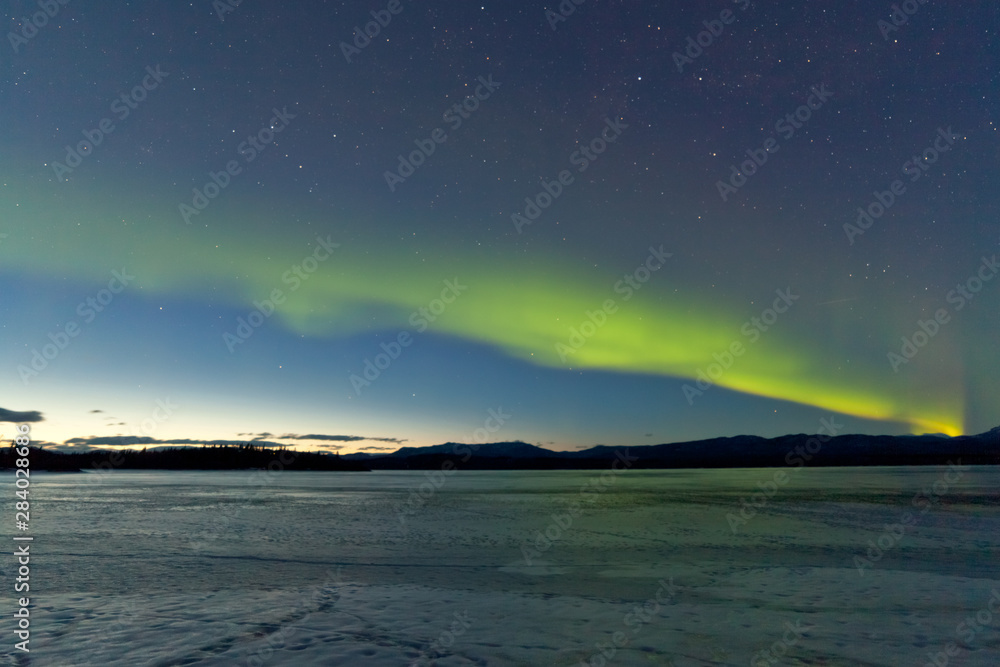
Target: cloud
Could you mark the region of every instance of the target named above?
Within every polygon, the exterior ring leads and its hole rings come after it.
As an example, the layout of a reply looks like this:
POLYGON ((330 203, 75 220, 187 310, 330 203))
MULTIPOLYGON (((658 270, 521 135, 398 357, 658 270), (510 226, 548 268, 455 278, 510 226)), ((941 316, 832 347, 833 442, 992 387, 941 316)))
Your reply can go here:
POLYGON ((41 411, 30 411, 18 412, 0 408, 0 422, 24 423, 31 422, 39 422, 44 421, 41 411))
MULTIPOLYGON (((89 447, 137 447, 224 445, 242 445, 251 442, 255 445, 277 448, 288 448, 290 444, 260 438, 273 435, 269 433, 241 433, 240 436, 253 436, 252 440, 215 439, 211 440, 186 438, 180 439, 161 439, 145 436, 100 436, 78 437, 65 440, 60 448, 78 450, 89 447)), ((311 440, 335 442, 377 441, 397 444, 406 441, 394 438, 371 438, 359 436, 311 434, 302 435, 294 434, 287 434, 276 438, 280 440, 311 440)), ((394 450, 393 447, 370 447, 365 449, 376 451, 394 450)), ((325 447, 330 450, 340 450, 344 445, 329 444, 325 447)))
POLYGON ((366 447, 359 448, 359 451, 394 451, 394 448, 390 447, 374 446, 368 446, 366 447))
POLYGON ((406 439, 372 437, 349 435, 337 435, 315 434, 300 435, 298 434, 285 434, 278 439, 307 440, 332 441, 343 442, 372 441, 400 444, 407 441, 406 439))
MULTIPOLYGON (((185 445, 194 446, 220 444, 231 445, 240 445, 247 444, 247 440, 232 440, 220 439, 212 440, 190 439, 169 439, 165 440, 141 436, 98 436, 85 438, 78 437, 66 440, 63 444, 69 446, 128 446, 141 445, 146 446, 185 445)), ((255 444, 261 444, 279 448, 288 446, 282 443, 263 441, 259 441, 255 444)))
POLYGON ((95 409, 89 411, 90 414, 99 413, 103 413, 104 411, 99 409, 95 409))

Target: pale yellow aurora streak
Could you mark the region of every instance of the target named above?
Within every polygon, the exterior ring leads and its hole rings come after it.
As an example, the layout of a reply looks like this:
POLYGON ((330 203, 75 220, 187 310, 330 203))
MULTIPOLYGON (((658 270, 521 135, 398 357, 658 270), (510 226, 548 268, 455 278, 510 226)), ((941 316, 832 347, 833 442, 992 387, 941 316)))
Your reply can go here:
MULTIPOLYGON (((511 356, 549 367, 604 370, 692 378, 735 340, 747 341, 738 333, 747 314, 735 316, 716 301, 677 298, 650 288, 626 302, 612 291, 614 276, 596 276, 554 259, 541 268, 511 258, 460 253, 431 255, 349 238, 330 236, 342 247, 293 293, 281 275, 311 253, 319 230, 337 229, 334 225, 316 225, 311 237, 298 233, 276 238, 260 220, 249 229, 254 212, 240 211, 241 228, 186 225, 167 208, 159 221, 126 205, 79 194, 74 200, 15 199, 7 188, 2 208, 21 222, 0 249, 3 267, 37 275, 106 283, 112 269, 126 268, 138 277, 133 288, 139 295, 173 294, 247 309, 279 287, 288 297, 274 319, 291 331, 312 336, 335 337, 364 331, 409 329, 408 316, 440 293, 444 279, 457 278, 470 289, 429 330, 492 345, 511 356), (577 326, 607 298, 615 298, 620 308, 590 340, 564 362, 556 352, 556 344, 568 340, 570 326, 577 326)), ((960 393, 943 387, 937 392, 914 393, 903 378, 886 372, 886 368, 833 371, 825 363, 825 351, 775 329, 753 344, 716 383, 720 386, 750 394, 786 400, 864 418, 907 423, 914 432, 962 433, 963 402, 960 393)), ((233 221, 231 210, 223 218, 233 221)))

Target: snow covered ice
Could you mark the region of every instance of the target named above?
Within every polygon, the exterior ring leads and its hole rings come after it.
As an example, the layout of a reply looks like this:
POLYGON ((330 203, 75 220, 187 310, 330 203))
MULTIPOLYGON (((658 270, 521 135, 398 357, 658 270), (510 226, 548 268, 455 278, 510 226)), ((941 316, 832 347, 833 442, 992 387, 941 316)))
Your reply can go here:
MULTIPOLYGON (((6 617, 0 665, 302 665, 863 665, 878 666, 943 664, 986 667, 1000 664, 999 468, 971 468, 946 485, 947 467, 804 469, 770 496, 758 494, 754 511, 739 511, 773 476, 771 469, 627 471, 597 493, 579 493, 604 471, 458 472, 407 511, 411 492, 427 481, 423 472, 330 473, 284 472, 265 485, 248 486, 249 471, 32 475, 31 654, 14 650, 13 621, 6 617), (566 508, 587 496, 575 517, 566 508)), ((8 610, 12 605, 15 558, 2 558, 8 610)))

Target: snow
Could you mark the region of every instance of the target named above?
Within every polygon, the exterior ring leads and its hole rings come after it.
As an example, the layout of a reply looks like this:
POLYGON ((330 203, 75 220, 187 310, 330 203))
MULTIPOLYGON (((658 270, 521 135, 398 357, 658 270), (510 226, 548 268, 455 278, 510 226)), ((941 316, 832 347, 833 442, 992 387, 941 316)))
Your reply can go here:
MULTIPOLYGON (((923 665, 952 642, 959 647, 949 665, 1000 665, 1000 593, 988 612, 993 590, 1000 590, 995 555, 1000 545, 999 468, 966 470, 922 515, 914 500, 950 473, 947 468, 808 469, 797 472, 734 533, 727 517, 774 475, 770 470, 630 471, 620 475, 566 524, 569 508, 599 471, 457 472, 399 521, 412 490, 429 481, 423 472, 283 473, 253 485, 250 472, 117 472, 107 475, 32 475, 31 665, 581 665, 863 665, 923 665), (856 562, 881 538, 887 549, 860 572, 856 562), (892 532, 907 511, 914 515, 912 524, 892 532), (536 538, 548 529, 557 538, 547 546, 536 538), (981 614, 975 633, 961 625, 981 614)), ((9 612, 4 614, 0 665, 29 664, 15 644, 9 612)), ((6 587, 3 607, 12 609, 15 558, 0 559, 6 587)), ((4 492, 13 497, 13 479, 3 480, 4 492)))

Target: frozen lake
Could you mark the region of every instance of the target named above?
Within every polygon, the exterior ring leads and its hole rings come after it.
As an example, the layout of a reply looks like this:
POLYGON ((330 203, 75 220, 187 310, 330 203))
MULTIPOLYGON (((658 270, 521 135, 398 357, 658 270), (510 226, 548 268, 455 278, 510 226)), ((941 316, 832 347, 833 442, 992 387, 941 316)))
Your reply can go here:
MULTIPOLYGON (((458 472, 430 483, 424 472, 329 473, 287 472, 264 478, 257 472, 127 472, 32 475, 31 654, 14 651, 13 624, 5 613, 0 664, 19 665, 567 665, 928 665, 997 666, 1000 659, 1000 467, 807 469, 761 470, 458 472)), ((2 558, 5 609, 12 609, 14 557, 2 558)), ((13 498, 13 476, 4 476, 4 498, 13 498)))

